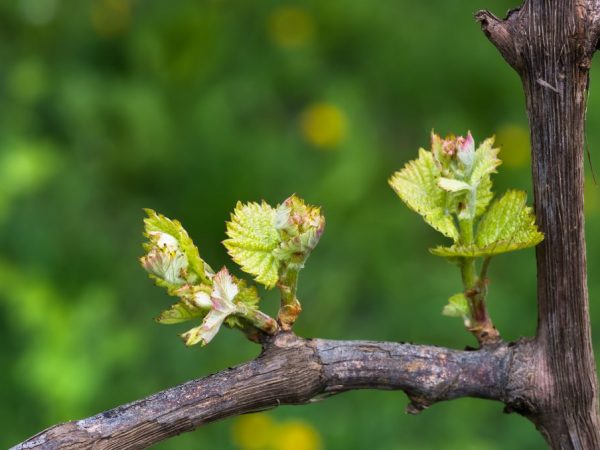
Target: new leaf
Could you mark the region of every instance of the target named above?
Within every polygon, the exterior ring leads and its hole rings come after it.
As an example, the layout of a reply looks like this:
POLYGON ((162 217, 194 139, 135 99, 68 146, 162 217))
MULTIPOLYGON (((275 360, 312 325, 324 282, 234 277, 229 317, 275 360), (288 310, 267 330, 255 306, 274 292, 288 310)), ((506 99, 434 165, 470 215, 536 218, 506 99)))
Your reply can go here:
POLYGON ((276 228, 276 210, 265 202, 244 204, 238 202, 229 222, 227 222, 227 234, 229 238, 223 242, 233 260, 246 272, 254 275, 256 280, 270 289, 277 283, 280 260, 274 255, 274 250, 278 247, 281 241, 279 234, 276 228))
POLYGON ((474 244, 468 245, 456 244, 450 247, 437 247, 431 250, 432 254, 448 257, 472 257, 491 256, 537 245, 543 240, 543 235, 538 229, 535 223, 535 218, 531 208, 526 205, 526 193, 522 191, 510 190, 503 197, 493 203, 480 221, 478 226, 474 244))
POLYGON ((440 170, 435 163, 432 153, 420 148, 418 159, 408 162, 403 169, 397 172, 390 178, 389 183, 396 193, 411 209, 420 214, 429 225, 446 236, 458 241, 459 234, 451 214, 446 209, 447 193, 438 185, 441 175, 440 170))
POLYGON ((205 316, 201 325, 191 329, 181 335, 186 345, 191 346, 199 343, 203 346, 209 343, 214 337, 227 317, 236 312, 236 307, 233 301, 239 292, 239 288, 225 266, 213 277, 213 289, 210 296, 212 307, 205 316))
POLYGON ((493 197, 492 188, 491 174, 497 172, 497 167, 501 164, 501 160, 497 156, 500 148, 493 148, 494 141, 493 137, 485 140, 478 148, 475 152, 473 166, 470 178, 470 183, 476 190, 476 216, 479 217, 483 214, 493 197))
POLYGON ((187 283, 193 283, 199 281, 210 284, 209 278, 213 271, 201 258, 197 248, 181 224, 176 220, 172 220, 150 209, 145 209, 148 217, 144 219, 145 229, 144 235, 149 239, 143 246, 147 253, 141 260, 142 266, 157 280, 157 284, 167 288, 171 295, 177 287, 187 283))

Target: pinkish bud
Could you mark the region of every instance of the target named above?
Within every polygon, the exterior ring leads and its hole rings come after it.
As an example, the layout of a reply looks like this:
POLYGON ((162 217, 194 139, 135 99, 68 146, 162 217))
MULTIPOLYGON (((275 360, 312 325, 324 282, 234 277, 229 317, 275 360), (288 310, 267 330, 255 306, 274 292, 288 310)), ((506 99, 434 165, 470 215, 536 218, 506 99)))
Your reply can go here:
POLYGON ((474 151, 474 141, 470 131, 469 131, 466 138, 461 136, 456 139, 457 147, 459 152, 466 152, 470 153, 474 151))
POLYGON ((456 144, 454 139, 452 138, 446 138, 442 143, 442 151, 445 155, 449 156, 453 156, 456 152, 456 144))
POLYGON ((459 160, 468 168, 472 166, 475 154, 475 147, 473 138, 469 130, 466 138, 461 136, 456 139, 458 152, 457 155, 459 160))

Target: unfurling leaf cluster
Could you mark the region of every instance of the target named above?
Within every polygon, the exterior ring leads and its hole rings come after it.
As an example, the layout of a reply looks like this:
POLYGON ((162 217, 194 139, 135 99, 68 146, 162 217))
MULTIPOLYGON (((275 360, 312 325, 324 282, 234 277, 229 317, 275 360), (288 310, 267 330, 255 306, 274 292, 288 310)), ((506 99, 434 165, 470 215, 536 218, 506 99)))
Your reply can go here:
POLYGON ((282 271, 290 267, 300 270, 310 253, 317 244, 324 229, 325 221, 320 212, 320 208, 306 205, 304 201, 293 195, 275 208, 265 203, 238 203, 227 225, 227 234, 229 238, 223 242, 233 260, 241 266, 243 270, 255 276, 256 281, 271 289, 276 284, 282 271))
POLYGON ((409 162, 389 179, 390 185, 407 206, 421 215, 428 224, 454 242, 449 246, 439 246, 430 250, 433 254, 445 257, 460 266, 465 291, 451 297, 443 312, 447 315, 463 317, 466 326, 477 334, 484 328, 487 336, 490 330, 495 331, 485 309, 485 295, 487 291, 486 271, 491 257, 503 253, 534 246, 543 240, 543 234, 538 230, 531 207, 526 206, 526 192, 511 190, 493 202, 492 182, 491 177, 501 163, 498 157, 499 148, 494 148, 494 138, 488 138, 476 148, 470 131, 466 137, 449 135, 444 139, 432 132, 430 150, 420 149, 418 158, 409 162), (481 264, 481 272, 477 275, 476 264, 481 264))
MULTIPOLYGON (((300 310, 299 306, 292 318, 288 314, 278 315, 279 323, 259 310, 259 296, 256 287, 248 285, 246 281, 231 275, 226 267, 216 272, 202 259, 196 246, 180 223, 148 209, 145 224, 145 236, 148 240, 144 245, 145 254, 141 259, 141 264, 158 285, 167 289, 168 294, 179 300, 155 319, 162 324, 174 324, 196 319, 200 321, 199 325, 181 335, 187 345, 206 344, 211 341, 223 324, 241 329, 253 340, 260 334, 273 334, 280 325, 290 327, 300 310)), ((299 304, 295 296, 298 272, 318 242, 323 231, 325 222, 319 208, 307 205, 297 196, 293 195, 275 208, 265 203, 238 203, 227 227, 228 238, 224 244, 235 262, 241 266, 242 270, 254 276, 256 281, 271 289, 277 284, 281 291, 282 310, 286 304, 295 302, 299 304), (289 277, 291 271, 297 276, 289 277)))

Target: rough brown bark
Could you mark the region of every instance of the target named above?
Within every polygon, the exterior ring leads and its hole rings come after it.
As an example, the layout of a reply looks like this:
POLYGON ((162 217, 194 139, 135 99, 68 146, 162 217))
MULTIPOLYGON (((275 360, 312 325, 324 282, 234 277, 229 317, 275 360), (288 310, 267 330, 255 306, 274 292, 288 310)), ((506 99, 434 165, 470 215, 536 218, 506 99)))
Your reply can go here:
POLYGON ((537 222, 545 235, 545 240, 537 247, 538 301, 537 361, 535 403, 527 413, 553 449, 600 449, 600 423, 598 415, 598 391, 589 320, 583 206, 584 125, 590 62, 598 41, 600 2, 581 0, 529 0, 502 21, 485 11, 476 14, 483 30, 522 79, 531 133, 533 182, 537 222))
POLYGON ((193 381, 83 420, 56 425, 18 445, 13 449, 140 449, 170 437, 226 417, 277 407, 281 404, 304 404, 352 389, 377 389, 404 390, 411 400, 407 412, 416 413, 436 402, 467 396, 497 400, 519 408, 524 396, 523 387, 533 372, 531 345, 528 341, 492 346, 476 351, 459 351, 430 346, 364 341, 305 340, 290 333, 283 333, 266 342, 262 355, 255 360, 201 379, 193 381), (512 370, 514 361, 518 361, 519 371, 512 370))

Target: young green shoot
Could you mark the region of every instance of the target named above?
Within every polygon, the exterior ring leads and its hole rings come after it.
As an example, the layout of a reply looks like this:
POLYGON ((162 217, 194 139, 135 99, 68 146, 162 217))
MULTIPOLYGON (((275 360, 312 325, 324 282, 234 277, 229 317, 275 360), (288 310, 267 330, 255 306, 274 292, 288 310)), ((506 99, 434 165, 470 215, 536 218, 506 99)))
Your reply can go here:
POLYGON ((227 226, 228 239, 223 242, 233 260, 240 265, 243 271, 254 276, 256 281, 269 289, 277 286, 281 293, 281 306, 276 320, 259 310, 259 296, 256 287, 248 285, 246 281, 233 276, 225 266, 216 273, 200 256, 199 251, 181 224, 151 210, 145 210, 148 216, 144 221, 147 241, 144 245, 145 254, 140 260, 143 267, 158 286, 165 288, 170 296, 178 297, 178 301, 158 316, 156 320, 164 324, 175 324, 196 319, 201 323, 181 335, 186 345, 207 344, 212 340, 223 324, 232 328, 239 328, 251 340, 260 341, 263 336, 290 329, 301 311, 301 306, 296 296, 298 275, 308 257, 317 244, 323 231, 325 222, 319 208, 307 205, 297 196, 293 195, 274 208, 265 203, 238 203, 227 226))
POLYGON ((499 199, 492 202, 493 196, 491 175, 501 163, 498 157, 499 148, 493 148, 494 138, 488 138, 476 148, 470 131, 466 137, 450 135, 443 139, 432 131, 431 138, 431 151, 420 149, 418 158, 408 163, 390 178, 389 183, 404 203, 422 216, 429 225, 453 241, 451 246, 439 246, 430 250, 435 255, 441 256, 458 265, 461 272, 463 291, 452 296, 443 310, 443 314, 462 318, 466 328, 471 331, 482 345, 499 342, 500 336, 487 312, 486 301, 488 280, 487 273, 491 258, 499 254, 534 246, 543 240, 543 234, 538 230, 531 207, 526 206, 526 192, 510 190, 499 199))

